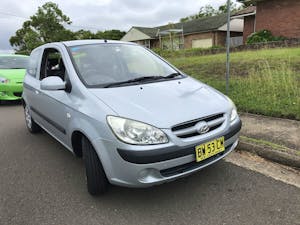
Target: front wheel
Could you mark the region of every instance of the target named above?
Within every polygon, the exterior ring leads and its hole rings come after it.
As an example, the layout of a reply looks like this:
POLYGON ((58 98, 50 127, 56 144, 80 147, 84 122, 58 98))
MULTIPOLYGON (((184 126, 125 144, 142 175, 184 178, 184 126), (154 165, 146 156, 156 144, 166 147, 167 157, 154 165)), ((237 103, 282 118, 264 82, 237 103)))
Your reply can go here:
POLYGON ((40 131, 41 130, 40 126, 36 123, 35 122, 32 118, 31 116, 30 107, 26 104, 24 108, 24 113, 26 126, 29 131, 29 132, 34 133, 36 133, 40 131))
POLYGON ((106 192, 108 188, 108 181, 105 174, 102 164, 95 150, 87 138, 83 137, 82 144, 83 156, 85 164, 86 170, 87 185, 88 191, 91 195, 97 195, 102 194, 106 192))

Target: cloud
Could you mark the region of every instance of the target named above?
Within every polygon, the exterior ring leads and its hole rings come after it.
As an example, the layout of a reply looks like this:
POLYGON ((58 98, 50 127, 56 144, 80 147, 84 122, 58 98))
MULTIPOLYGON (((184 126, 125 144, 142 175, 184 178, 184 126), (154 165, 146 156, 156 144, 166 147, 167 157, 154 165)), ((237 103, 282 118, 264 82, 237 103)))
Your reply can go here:
MULTIPOLYGON (((180 18, 197 13, 201 6, 208 4, 217 7, 225 3, 226 0, 167 0, 108 0, 54 0, 53 2, 57 3, 59 7, 73 22, 69 28, 73 30, 84 29, 88 29, 94 31, 101 30, 118 29, 126 31, 132 26, 156 26, 172 22, 177 22, 180 18)), ((0 42, 0 50, 10 50, 12 49, 9 43, 9 38, 14 35, 16 30, 22 27, 22 23, 28 18, 36 12, 38 7, 43 5, 48 0, 2 0, 0 8, 0 25, 1 29, 0 42)))

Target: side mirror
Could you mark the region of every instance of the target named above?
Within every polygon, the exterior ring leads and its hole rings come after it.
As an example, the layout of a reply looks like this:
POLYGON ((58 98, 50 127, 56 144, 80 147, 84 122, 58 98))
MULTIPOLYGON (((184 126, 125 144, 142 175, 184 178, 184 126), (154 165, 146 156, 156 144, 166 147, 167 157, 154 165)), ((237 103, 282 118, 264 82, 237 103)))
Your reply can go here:
POLYGON ((41 82, 40 87, 43 90, 65 90, 66 88, 66 84, 60 77, 56 76, 45 77, 41 82))

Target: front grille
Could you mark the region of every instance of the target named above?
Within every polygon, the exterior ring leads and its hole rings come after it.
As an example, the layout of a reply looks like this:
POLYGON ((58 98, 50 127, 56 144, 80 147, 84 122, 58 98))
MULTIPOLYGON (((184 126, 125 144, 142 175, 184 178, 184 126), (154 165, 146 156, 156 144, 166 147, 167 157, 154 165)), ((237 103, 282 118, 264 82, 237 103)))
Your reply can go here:
POLYGON ((22 96, 22 92, 14 92, 13 94, 15 95, 13 96, 20 97, 22 96))
POLYGON ((218 154, 211 157, 200 162, 197 162, 195 161, 185 164, 170 168, 166 169, 160 171, 161 175, 165 177, 169 177, 175 175, 176 175, 192 170, 203 166, 221 157, 229 151, 230 151, 231 148, 233 144, 227 146, 224 151, 218 154))
POLYGON ((200 122, 206 122, 209 128, 209 130, 207 133, 217 129, 222 126, 222 125, 225 120, 225 115, 223 114, 218 114, 216 115, 210 116, 186 122, 175 126, 171 129, 176 136, 180 138, 187 138, 201 135, 197 130, 197 129, 196 125, 200 122))

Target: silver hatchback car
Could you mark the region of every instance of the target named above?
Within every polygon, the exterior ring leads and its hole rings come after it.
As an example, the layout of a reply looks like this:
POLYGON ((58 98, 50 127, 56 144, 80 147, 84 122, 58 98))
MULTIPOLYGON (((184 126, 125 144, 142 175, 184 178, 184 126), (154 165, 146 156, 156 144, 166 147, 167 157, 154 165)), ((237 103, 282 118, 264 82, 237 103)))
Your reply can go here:
POLYGON ((29 131, 33 133, 37 132, 42 128, 77 156, 83 157, 85 164, 88 190, 90 194, 95 195, 105 192, 109 183, 129 187, 146 187, 171 181, 190 174, 216 162, 231 152, 237 145, 241 123, 234 104, 229 98, 212 88, 186 75, 160 57, 144 47, 132 43, 102 40, 84 40, 45 44, 32 51, 24 82, 23 101, 26 125, 29 131))

